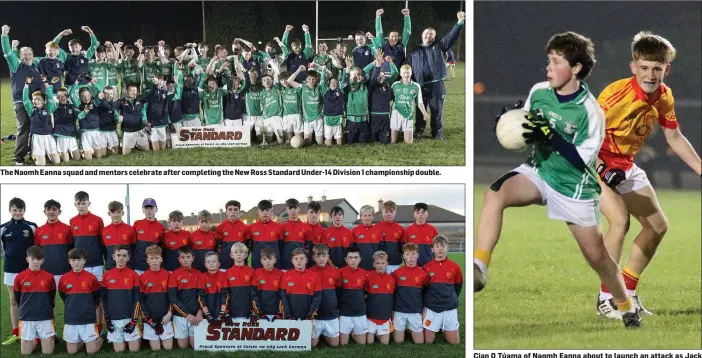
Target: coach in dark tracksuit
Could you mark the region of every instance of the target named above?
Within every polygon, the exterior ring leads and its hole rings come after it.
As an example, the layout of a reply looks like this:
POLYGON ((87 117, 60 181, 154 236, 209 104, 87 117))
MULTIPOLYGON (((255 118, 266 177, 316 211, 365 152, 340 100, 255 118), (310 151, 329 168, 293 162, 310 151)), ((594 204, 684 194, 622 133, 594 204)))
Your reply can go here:
POLYGON ((29 86, 30 93, 37 91, 45 92, 38 65, 34 63, 34 58, 32 49, 28 47, 22 47, 19 52, 19 57, 12 51, 9 36, 10 27, 5 24, 2 28, 2 34, 1 38, 3 55, 7 61, 10 71, 13 105, 17 123, 17 135, 14 153, 14 160, 17 165, 23 165, 25 158, 30 151, 30 117, 24 106, 22 95, 25 84, 28 77, 32 77, 33 81, 29 86))
MULTIPOLYGON (((439 41, 435 41, 436 31, 431 28, 425 29, 422 34, 422 43, 408 55, 407 59, 412 68, 413 80, 421 86, 424 103, 429 106, 431 113, 431 135, 433 139, 443 140, 442 119, 444 99, 446 93, 444 82, 446 75, 446 66, 443 56, 444 52, 451 48, 460 35, 464 23, 465 13, 459 11, 457 24, 439 41)), ((415 138, 423 138, 426 125, 426 120, 422 114, 418 112, 415 124, 415 138)))

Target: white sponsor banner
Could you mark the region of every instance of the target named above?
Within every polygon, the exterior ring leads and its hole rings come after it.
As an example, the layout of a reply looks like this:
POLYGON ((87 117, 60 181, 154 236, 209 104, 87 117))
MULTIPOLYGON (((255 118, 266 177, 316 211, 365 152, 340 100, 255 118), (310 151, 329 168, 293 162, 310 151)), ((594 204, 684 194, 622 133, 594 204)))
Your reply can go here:
POLYGON ((311 350, 312 321, 277 320, 273 322, 263 319, 252 322, 245 320, 236 320, 232 326, 219 322, 215 323, 209 323, 205 320, 195 327, 194 336, 195 350, 210 351, 231 351, 246 350, 251 351, 264 350, 287 351, 307 351, 311 350))
POLYGON ((183 127, 176 130, 172 137, 173 148, 213 147, 247 147, 251 146, 250 126, 204 126, 202 127, 183 127))

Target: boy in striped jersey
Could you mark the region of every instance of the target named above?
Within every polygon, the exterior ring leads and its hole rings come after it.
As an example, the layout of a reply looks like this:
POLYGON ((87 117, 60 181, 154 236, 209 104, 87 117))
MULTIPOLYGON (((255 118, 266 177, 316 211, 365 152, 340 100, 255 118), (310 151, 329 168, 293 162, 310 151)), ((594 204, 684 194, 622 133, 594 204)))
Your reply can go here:
POLYGON ((386 272, 388 261, 388 257, 386 253, 382 251, 378 251, 373 254, 371 259, 374 270, 368 271, 367 281, 365 285, 368 326, 368 332, 366 336, 367 344, 372 344, 376 335, 379 342, 385 345, 389 344, 390 340, 390 334, 393 329, 393 324, 391 320, 393 309, 393 298, 396 287, 395 279, 391 275, 386 272))
POLYGON ((169 303, 168 292, 168 284, 170 273, 166 270, 161 268, 162 258, 161 254, 162 250, 159 246, 153 245, 146 249, 147 261, 149 265, 149 270, 143 273, 140 277, 140 294, 143 328, 144 328, 143 339, 148 340, 152 351, 160 350, 161 346, 166 350, 171 350, 173 346, 174 329, 171 321, 172 315, 172 308, 169 303))
POLYGON ((112 342, 115 352, 122 352, 126 350, 125 343, 126 341, 130 352, 139 352, 141 342, 139 329, 137 325, 137 319, 141 312, 140 303, 140 283, 139 276, 126 265, 130 257, 128 245, 117 245, 114 250, 113 257, 117 266, 105 273, 102 283, 102 303, 105 309, 105 320, 108 333, 107 337, 109 342, 112 342))
POLYGON ((415 116, 414 109, 416 103, 418 109, 426 119, 427 113, 422 98, 422 93, 419 84, 411 80, 412 72, 411 66, 407 65, 403 65, 400 70, 401 80, 392 84, 392 89, 394 100, 390 122, 391 134, 391 144, 397 141, 400 131, 403 131, 405 143, 410 144, 413 142, 413 132, 415 116))
POLYGON ((194 327, 198 325, 203 319, 203 313, 199 306, 197 296, 199 278, 202 273, 192 268, 193 256, 191 250, 186 246, 179 248, 179 259, 180 267, 170 274, 168 284, 168 294, 169 300, 174 311, 173 319, 174 331, 174 336, 177 341, 178 345, 181 349, 194 347, 194 327))
POLYGON ((318 314, 313 321, 312 344, 315 347, 319 342, 321 336, 324 335, 325 342, 331 347, 335 347, 339 345, 339 305, 337 293, 341 283, 340 279, 339 272, 336 268, 329 264, 329 248, 323 244, 315 244, 313 248, 315 265, 310 270, 318 275, 321 285, 321 299, 318 314))
POLYGON ((409 329, 414 343, 419 344, 424 343, 423 324, 422 314, 424 306, 422 296, 423 291, 428 283, 428 273, 416 264, 419 257, 418 249, 418 245, 413 243, 408 243, 403 246, 403 257, 405 261, 405 265, 391 273, 396 283, 396 291, 394 297, 394 302, 393 323, 395 331, 394 336, 394 342, 401 343, 404 341, 407 329, 409 329))

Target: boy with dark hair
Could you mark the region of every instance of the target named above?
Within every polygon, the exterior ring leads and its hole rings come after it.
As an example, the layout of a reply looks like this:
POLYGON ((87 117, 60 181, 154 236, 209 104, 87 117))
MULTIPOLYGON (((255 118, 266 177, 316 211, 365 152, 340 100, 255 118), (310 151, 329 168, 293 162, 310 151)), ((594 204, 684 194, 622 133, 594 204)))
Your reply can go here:
POLYGON ((197 295, 200 272, 192 268, 193 256, 191 250, 186 246, 179 248, 179 259, 180 267, 171 273, 168 282, 168 297, 174 312, 173 321, 175 332, 174 336, 177 341, 179 348, 194 348, 194 327, 198 325, 203 318, 203 313, 199 306, 197 295))
MULTIPOLYGON (((278 258, 280 255, 280 248, 283 242, 283 226, 271 219, 272 213, 272 203, 268 200, 261 200, 258 204, 258 214, 259 220, 249 226, 249 230, 252 234, 252 267, 255 269, 262 267, 260 256, 260 250, 267 247, 273 249, 278 258)), ((281 262, 276 262, 275 268, 281 268, 281 262)))
POLYGON ((76 138, 78 134, 76 127, 78 113, 73 104, 69 102, 68 91, 63 87, 56 89, 56 97, 58 101, 56 109, 53 113, 54 119, 54 125, 53 136, 55 137, 57 149, 61 161, 66 162, 72 158, 74 160, 80 160, 81 158, 76 138))
POLYGON ((336 206, 331 209, 330 214, 332 221, 332 225, 325 230, 322 237, 322 243, 328 246, 329 249, 331 262, 334 267, 339 268, 346 266, 346 250, 351 246, 353 239, 352 231, 345 227, 343 223, 344 213, 343 208, 336 206))
POLYGON ((145 102, 144 111, 146 113, 147 123, 146 125, 152 130, 149 138, 153 150, 156 151, 166 149, 166 141, 167 139, 166 128, 169 124, 168 99, 168 94, 165 77, 161 74, 159 74, 149 82, 153 85, 145 91, 143 97, 145 102))
POLYGON ((25 270, 28 266, 26 259, 27 249, 34 244, 34 237, 37 226, 35 223, 27 221, 24 217, 26 206, 24 200, 15 197, 10 200, 8 205, 11 218, 8 222, 4 223, 0 226, 0 242, 4 253, 3 274, 3 282, 6 286, 9 297, 10 307, 10 315, 12 327, 11 335, 1 345, 9 345, 19 340, 19 331, 18 326, 19 308, 18 303, 15 299, 13 289, 15 277, 21 272, 25 270))
POLYGON ((381 235, 381 241, 380 248, 388 254, 388 273, 391 273, 399 268, 403 261, 402 252, 402 243, 404 232, 404 228, 395 221, 397 204, 393 201, 385 201, 383 204, 383 208, 382 212, 383 216, 383 220, 375 225, 378 229, 381 235))
MULTIPOLYGON (((250 241, 251 237, 249 228, 243 221, 239 220, 240 210, 241 204, 235 200, 229 200, 225 205, 227 220, 218 225, 215 231, 216 245, 219 249, 220 269, 227 270, 233 266, 234 262, 231 256, 231 250, 233 245, 238 242, 244 243, 246 246, 250 246, 250 241)), ((243 259, 246 261, 246 257, 243 259)))
MULTIPOLYGON (((84 191, 78 191, 74 197, 74 204, 79 213, 69 221, 75 247, 85 250, 87 257, 85 270, 91 273, 97 277, 98 281, 101 281, 104 271, 104 260, 105 248, 102 242, 101 234, 104 227, 103 220, 89 211, 91 203, 88 193, 84 191)), ((101 315, 98 315, 98 322, 101 322, 101 315)))
POLYGON ((331 265, 328 265, 329 261, 329 248, 323 244, 315 244, 313 248, 315 265, 310 270, 318 275, 321 285, 321 299, 318 313, 313 322, 312 345, 316 346, 320 340, 320 336, 324 335, 326 344, 333 348, 339 345, 339 314, 337 293, 341 283, 339 271, 331 265))
POLYGON ((13 283, 14 300, 19 304, 19 314, 21 345, 20 350, 22 355, 30 355, 36 347, 35 338, 41 341, 42 354, 52 354, 54 349, 54 338, 56 334, 54 326, 54 314, 56 287, 56 283, 50 273, 41 269, 44 259, 44 252, 42 248, 35 245, 27 249, 26 254, 27 268, 16 276, 13 283))
POLYGON ((349 247, 346 251, 345 259, 347 266, 339 269, 339 308, 340 316, 339 320, 340 324, 340 343, 342 346, 348 344, 350 334, 352 334, 355 342, 362 345, 366 343, 366 335, 368 332, 368 321, 366 315, 366 306, 364 289, 367 279, 367 272, 359 267, 361 259, 359 250, 354 247, 349 247))
POLYGON ((386 272, 387 262, 387 254, 382 251, 376 251, 371 258, 374 270, 368 272, 367 280, 365 286, 368 324, 367 343, 372 344, 376 335, 381 343, 387 345, 390 341, 390 334, 392 330, 393 297, 396 289, 396 281, 391 275, 386 272))
POLYGON ((394 97, 391 86, 397 73, 397 69, 395 65, 383 58, 383 52, 379 50, 376 54, 376 60, 367 66, 364 70, 370 78, 368 82, 368 88, 370 93, 369 104, 371 131, 371 141, 379 141, 384 144, 390 144, 390 104, 394 97), (389 67, 389 72, 383 67, 389 67))
POLYGON ((163 261, 163 267, 170 272, 172 272, 177 269, 180 255, 179 249, 182 247, 189 247, 191 235, 187 230, 182 230, 182 226, 184 221, 184 216, 181 212, 176 210, 170 213, 168 220, 169 230, 165 232, 163 243, 164 250, 163 261))
MULTIPOLYGON (((313 245, 322 243, 323 235, 325 229, 319 222, 321 207, 321 203, 317 201, 310 201, 307 206, 307 223, 310 228, 306 242, 306 251, 311 253, 311 249, 313 245)), ((314 266, 314 257, 311 261, 314 266)))
POLYGON ((142 98, 137 98, 138 90, 138 84, 134 83, 130 83, 126 85, 126 92, 123 99, 120 100, 116 109, 117 112, 120 116, 122 136, 122 154, 129 154, 134 147, 144 151, 149 151, 149 143, 148 138, 145 132, 146 118, 144 111, 145 102, 142 98))
POLYGON ((447 257, 448 249, 448 238, 439 235, 432 239, 432 248, 435 258, 422 268, 428 273, 427 288, 424 292, 424 329, 425 343, 431 344, 434 340, 436 332, 443 331, 444 336, 450 344, 460 344, 460 339, 458 318, 457 314, 458 300, 463 284, 463 275, 460 266, 447 257))
POLYGON ((108 86, 103 89, 102 93, 98 94, 98 98, 101 100, 98 106, 99 121, 99 130, 104 148, 101 149, 101 155, 105 156, 108 150, 113 153, 118 153, 119 141, 117 133, 117 124, 119 121, 119 114, 118 110, 120 106, 120 101, 117 99, 115 87, 108 86))
POLYGON ((142 210, 146 219, 138 220, 133 225, 136 232, 136 240, 134 248, 134 257, 133 262, 135 271, 140 275, 150 267, 147 262, 146 249, 152 245, 163 245, 163 241, 165 234, 165 228, 155 217, 158 210, 156 201, 152 198, 146 198, 142 204, 142 210))
MULTIPOLYGON (((112 222, 103 229, 101 234, 102 242, 105 248, 105 270, 109 270, 115 267, 115 262, 113 258, 114 248, 117 245, 125 245, 129 247, 130 257, 134 251, 134 247, 136 242, 136 233, 133 227, 123 222, 122 220, 124 213, 124 206, 121 202, 113 201, 108 204, 108 214, 112 222)), ((129 261, 127 266, 133 269, 133 261, 129 261)))
MULTIPOLYGON (((301 66, 306 66, 311 58, 312 48, 312 43, 308 25, 301 25, 304 32, 305 42, 304 51, 299 40, 293 40, 290 45, 289 49, 287 44, 289 33, 294 27, 291 25, 287 25, 281 40, 281 49, 285 58, 284 62, 288 71, 292 71, 293 69, 297 69, 301 66)), ((294 79, 298 83, 304 82, 308 74, 303 71, 298 74, 294 79)))
POLYGON ((46 96, 40 91, 36 91, 32 93, 30 98, 29 87, 33 80, 31 77, 28 77, 25 84, 22 95, 23 99, 23 104, 30 118, 30 127, 32 150, 32 154, 36 160, 36 165, 41 166, 46 165, 46 157, 48 156, 53 164, 58 164, 60 160, 58 153, 55 139, 53 136, 54 127, 53 118, 53 113, 56 109, 56 103, 53 97, 53 89, 47 82, 46 77, 42 77, 46 93, 46 96))
POLYGON ((104 341, 100 335, 101 330, 97 322, 96 310, 99 308, 101 300, 101 286, 96 276, 84 269, 87 257, 85 250, 77 247, 68 252, 68 260, 72 271, 62 275, 58 283, 58 292, 64 303, 64 318, 63 339, 67 344, 67 350, 69 354, 78 353, 84 343, 88 355, 99 351, 104 341))
POLYGON ((137 320, 140 314, 140 279, 136 272, 126 266, 130 256, 128 245, 117 245, 113 251, 113 258, 116 264, 114 268, 105 273, 102 283, 102 303, 105 308, 105 321, 108 332, 107 337, 108 341, 113 343, 115 352, 122 352, 126 350, 125 343, 126 341, 130 352, 136 352, 140 350, 141 336, 140 331, 137 325, 137 320))
POLYGON ((219 270, 218 254, 213 251, 206 253, 204 258, 206 270, 198 277, 198 302, 205 318, 208 322, 213 323, 219 321, 229 322, 230 315, 229 308, 229 283, 226 274, 219 270))
POLYGON ((61 212, 61 204, 55 200, 51 199, 44 204, 44 213, 47 218, 47 223, 36 229, 34 236, 34 244, 41 247, 43 251, 43 255, 48 259, 44 268, 48 272, 54 275, 54 285, 59 284, 60 276, 72 270, 67 259, 68 252, 73 248, 74 244, 71 227, 63 223, 58 219, 61 212))
POLYGON ((145 271, 140 277, 140 306, 142 314, 143 330, 143 339, 148 340, 152 350, 160 350, 162 345, 164 350, 171 350, 173 346, 174 329, 171 321, 172 317, 172 309, 168 295, 168 283, 170 276, 169 272, 161 268, 162 261, 162 248, 156 245, 152 245, 146 249, 147 260, 149 265, 149 270, 145 271))
POLYGON ((399 35, 397 31, 391 31, 388 35, 388 41, 383 42, 382 16, 384 12, 383 8, 376 11, 375 25, 376 31, 375 37, 372 40, 374 47, 381 49, 383 53, 391 57, 392 61, 398 68, 404 64, 405 64, 405 53, 411 34, 411 30, 410 9, 402 9, 402 13, 404 18, 404 23, 401 41, 399 41, 399 35))
POLYGON ((380 250, 381 235, 376 226, 372 224, 375 214, 373 206, 369 205, 365 205, 360 209, 361 223, 352 229, 352 246, 358 248, 361 254, 361 262, 360 267, 368 271, 373 270, 374 266, 374 254, 380 250))
POLYGON ((120 96, 125 97, 125 91, 130 84, 136 85, 137 92, 141 84, 140 72, 138 61, 134 57, 135 53, 135 49, 133 45, 126 45, 123 52, 121 60, 117 67, 118 72, 121 78, 121 87, 120 96))
POLYGON ((279 318, 283 318, 283 308, 281 295, 283 271, 275 268, 276 261, 275 251, 270 248, 265 248, 261 250, 261 263, 263 267, 255 269, 251 285, 255 294, 253 298, 253 309, 259 317, 264 317, 270 320, 274 320, 279 318))
MULTIPOLYGON (((79 40, 76 38, 71 39, 68 43, 70 53, 66 55, 64 68, 65 74, 65 78, 64 85, 69 89, 75 85, 82 85, 89 82, 79 75, 83 74, 87 74, 90 72, 89 67, 89 62, 93 57, 99 45, 99 43, 93 31, 87 26, 82 26, 80 29, 90 35, 90 46, 84 54, 82 51, 82 47, 79 40)), ((56 36, 56 38, 52 41, 59 44, 63 36, 73 33, 66 33, 65 31, 56 36)))
POLYGON ((355 41, 356 45, 352 51, 351 59, 352 61, 352 66, 361 69, 365 68, 368 64, 372 62, 375 54, 375 49, 372 47, 366 44, 367 39, 365 33, 359 30, 354 36, 355 41))
POLYGON ((403 257, 405 261, 405 265, 393 271, 392 275, 396 283, 396 292, 394 296, 394 300, 393 325, 395 330, 394 339, 395 343, 400 343, 404 342, 406 330, 409 329, 414 343, 419 344, 424 343, 423 322, 422 314, 424 306, 422 298, 422 293, 428 283, 428 273, 416 264, 419 256, 417 244, 409 243, 403 246, 403 257))
POLYGON ((405 229, 402 242, 403 244, 410 243, 414 243, 418 245, 419 253, 418 266, 423 267, 423 265, 432 259, 432 239, 438 235, 437 229, 426 221, 429 213, 427 203, 416 203, 413 210, 414 214, 415 222, 405 229))
POLYGON ((300 320, 314 320, 317 314, 318 309, 322 299, 321 286, 320 278, 316 273, 306 270, 307 262, 307 256, 303 248, 298 248, 293 251, 293 261, 294 269, 283 274, 281 282, 281 291, 283 311, 285 317, 289 319, 300 320))
POLYGON ((101 101, 97 96, 103 89, 94 84, 94 82, 90 82, 86 84, 72 86, 69 92, 69 96, 73 104, 78 112, 77 116, 79 124, 81 135, 80 141, 84 156, 86 160, 92 160, 94 153, 97 158, 101 157, 101 149, 105 148, 102 142, 102 138, 99 131, 99 114, 98 107, 101 101))
MULTIPOLYGON (((215 232, 211 231, 210 225, 212 220, 212 214, 206 210, 199 211, 198 218, 199 228, 190 234, 189 246, 193 251, 194 260, 193 267, 201 272, 205 273, 207 270, 205 263, 205 256, 207 253, 212 251, 217 252, 216 248, 217 244, 215 232)), ((220 270, 223 271, 220 264, 220 270)))
POLYGON ((292 252, 297 248, 302 248, 309 247, 309 241, 310 227, 299 219, 298 215, 299 211, 299 200, 291 198, 286 201, 286 211, 288 215, 288 219, 283 225, 284 237, 284 241, 282 253, 282 259, 283 261, 281 266, 283 271, 284 272, 293 268, 292 259, 292 252))

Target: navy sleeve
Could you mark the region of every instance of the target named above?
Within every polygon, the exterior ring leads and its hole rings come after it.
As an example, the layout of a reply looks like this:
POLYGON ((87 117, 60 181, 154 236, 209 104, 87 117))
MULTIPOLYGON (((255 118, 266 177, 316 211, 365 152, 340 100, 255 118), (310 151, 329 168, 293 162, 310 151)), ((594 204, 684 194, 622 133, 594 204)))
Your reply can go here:
POLYGON ((261 307, 259 298, 258 297, 258 292, 257 288, 253 285, 251 285, 250 288, 252 299, 252 309, 256 314, 260 314, 261 311, 259 307, 261 307))
POLYGON ((99 289, 94 291, 93 291, 91 295, 93 300, 93 303, 95 307, 99 306, 101 299, 101 289, 99 289))
POLYGON ((309 310, 307 316, 308 317, 312 318, 316 316, 317 311, 320 305, 322 298, 322 291, 315 291, 314 296, 313 294, 311 305, 309 310))
POLYGON ((140 301, 142 316, 144 319, 148 319, 151 318, 151 315, 147 307, 145 299, 145 295, 141 294, 143 295, 140 295, 140 301))
MULTIPOLYGON (((54 288, 49 291, 51 306, 52 304, 52 308, 55 308, 55 304, 56 292, 57 291, 55 287, 55 282, 54 284, 54 288)), ((19 304, 19 300, 17 303, 19 304)))
POLYGON ((134 304, 134 311, 132 317, 132 319, 136 320, 139 316, 141 311, 140 296, 140 290, 139 286, 134 286, 132 289, 132 301, 134 304))
MULTIPOLYGON (((202 309, 204 315, 204 309, 207 308, 207 303, 206 294, 204 290, 205 289, 197 289, 197 301, 199 305, 200 309, 202 309)), ((209 308, 208 311, 209 313, 209 308)))
POLYGON ((66 293, 61 291, 59 291, 59 295, 63 302, 65 302, 66 297, 66 293))
POLYGON ((229 294, 229 287, 222 287, 220 291, 220 301, 221 303, 220 308, 220 312, 228 311, 230 295, 229 294), (221 306, 225 307, 225 309, 221 311, 221 306))
POLYGON ((552 138, 548 143, 552 148, 560 153, 570 163, 576 168, 581 171, 585 171, 587 167, 582 158, 578 152, 574 144, 568 142, 559 135, 558 133, 554 132, 552 138))
POLYGON ((169 300, 174 310, 178 311, 183 317, 187 317, 188 314, 183 303, 178 299, 177 292, 177 288, 173 287, 169 287, 168 290, 168 294, 169 300))
POLYGON ((107 296, 108 296, 106 287, 101 287, 100 291, 101 297, 102 303, 103 301, 103 306, 105 309, 104 315, 107 319, 109 316, 106 309, 108 306, 108 300, 107 296))
POLYGON ((281 298, 283 309, 283 313, 282 311, 283 318, 287 319, 291 317, 290 314, 290 307, 285 289, 281 289, 281 298))
POLYGON ((457 298, 459 297, 462 289, 463 283, 461 282, 459 283, 454 283, 454 287, 456 291, 456 294, 457 298))
POLYGON ((439 42, 439 46, 442 51, 445 52, 450 49, 457 40, 461 32, 463 26, 456 23, 453 27, 439 42))

